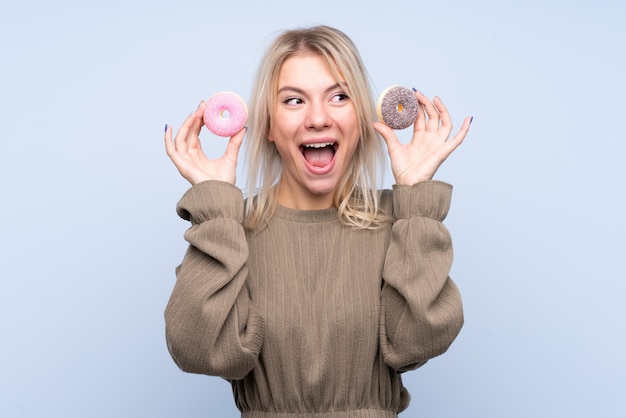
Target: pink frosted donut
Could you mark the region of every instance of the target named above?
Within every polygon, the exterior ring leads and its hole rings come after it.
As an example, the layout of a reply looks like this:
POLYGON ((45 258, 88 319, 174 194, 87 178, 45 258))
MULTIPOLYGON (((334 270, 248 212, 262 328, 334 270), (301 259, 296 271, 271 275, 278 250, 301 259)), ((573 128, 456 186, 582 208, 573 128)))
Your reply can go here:
POLYGON ((229 92, 219 92, 210 97, 207 101, 203 117, 203 120, 208 129, 216 135, 224 137, 229 137, 237 133, 244 127, 247 120, 248 111, 246 103, 240 96, 235 93, 229 92))

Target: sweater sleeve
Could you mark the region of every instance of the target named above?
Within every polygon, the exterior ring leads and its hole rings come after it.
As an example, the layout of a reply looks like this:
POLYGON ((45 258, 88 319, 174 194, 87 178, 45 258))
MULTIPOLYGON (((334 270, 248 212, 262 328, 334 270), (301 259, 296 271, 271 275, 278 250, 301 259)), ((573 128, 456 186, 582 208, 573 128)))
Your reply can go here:
POLYGON ((381 350, 386 364, 399 371, 411 370, 418 367, 430 359, 445 352, 459 333, 463 323, 463 313, 461 299, 458 289, 449 276, 453 256, 451 239, 449 233, 442 223, 449 209, 452 187, 445 183, 437 181, 426 181, 410 186, 393 186, 393 213, 394 221, 383 270, 383 285, 381 297, 380 340, 381 350))
POLYGON ((182 218, 191 221, 191 226, 184 234, 189 246, 182 263, 176 270, 177 279, 165 312, 166 338, 169 351, 176 364, 186 372, 215 375, 230 379, 241 379, 251 371, 257 360, 261 348, 263 336, 263 320, 256 312, 246 285, 247 274, 248 246, 243 225, 243 198, 239 189, 227 183, 207 180, 190 188, 178 203, 177 212, 182 218))

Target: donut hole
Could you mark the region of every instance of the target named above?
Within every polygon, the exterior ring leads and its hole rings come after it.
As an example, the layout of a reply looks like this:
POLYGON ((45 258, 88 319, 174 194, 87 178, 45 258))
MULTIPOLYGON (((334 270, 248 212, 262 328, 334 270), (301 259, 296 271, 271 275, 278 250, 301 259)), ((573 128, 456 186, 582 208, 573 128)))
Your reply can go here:
POLYGON ((225 109, 220 111, 220 118, 225 120, 229 119, 230 115, 230 114, 229 110, 225 109))
POLYGON ((403 112, 404 108, 404 107, 402 103, 398 103, 396 106, 396 109, 398 113, 399 113, 403 112))

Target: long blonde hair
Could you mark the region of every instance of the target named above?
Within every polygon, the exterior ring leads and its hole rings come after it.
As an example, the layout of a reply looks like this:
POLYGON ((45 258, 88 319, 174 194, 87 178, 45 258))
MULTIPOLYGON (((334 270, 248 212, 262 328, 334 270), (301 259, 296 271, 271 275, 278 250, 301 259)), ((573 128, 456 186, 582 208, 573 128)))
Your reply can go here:
POLYGON ((354 44, 342 31, 326 26, 315 26, 310 28, 285 31, 275 39, 266 51, 258 70, 251 94, 246 157, 248 165, 248 197, 246 207, 247 228, 256 229, 263 228, 273 216, 278 200, 277 186, 283 171, 282 160, 274 144, 268 140, 267 136, 271 126, 276 100, 278 74, 285 60, 294 54, 303 52, 317 54, 326 60, 337 81, 345 80, 349 96, 355 107, 360 131, 359 143, 346 173, 340 180, 333 199, 333 204, 337 208, 340 219, 346 224, 359 228, 372 229, 381 226, 388 218, 379 212, 379 198, 377 189, 378 173, 383 171, 385 161, 382 141, 372 124, 376 117, 375 109, 366 69, 354 44))

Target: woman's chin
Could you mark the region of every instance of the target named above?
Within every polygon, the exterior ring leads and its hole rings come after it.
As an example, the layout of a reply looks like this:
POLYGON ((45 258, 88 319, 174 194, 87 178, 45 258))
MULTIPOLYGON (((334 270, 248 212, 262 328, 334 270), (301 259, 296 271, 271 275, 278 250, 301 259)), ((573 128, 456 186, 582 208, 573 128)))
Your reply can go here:
POLYGON ((330 195, 334 194, 336 188, 338 183, 335 179, 320 179, 318 180, 306 182, 305 186, 309 192, 313 195, 322 197, 330 194, 330 195))

